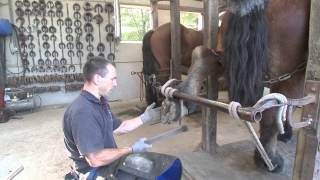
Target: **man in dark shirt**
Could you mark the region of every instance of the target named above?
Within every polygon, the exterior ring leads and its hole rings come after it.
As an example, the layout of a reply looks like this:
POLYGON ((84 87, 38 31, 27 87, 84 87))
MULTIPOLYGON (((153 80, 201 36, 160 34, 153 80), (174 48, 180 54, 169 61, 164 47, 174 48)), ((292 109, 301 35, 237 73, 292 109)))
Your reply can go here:
POLYGON ((70 154, 70 158, 74 161, 75 165, 74 168, 78 174, 85 174, 89 175, 92 171, 98 169, 98 167, 107 166, 120 158, 131 153, 144 152, 152 146, 144 142, 145 138, 140 139, 130 147, 117 147, 113 134, 123 134, 131 131, 135 129, 148 121, 155 120, 160 118, 160 112, 159 108, 153 109, 154 105, 150 105, 141 116, 128 120, 122 122, 117 119, 111 111, 107 101, 105 97, 110 93, 113 88, 117 86, 117 76, 115 67, 112 63, 101 57, 93 57, 87 61, 83 69, 83 73, 85 80, 82 92, 67 109, 64 115, 63 124, 64 139, 65 145, 70 154))

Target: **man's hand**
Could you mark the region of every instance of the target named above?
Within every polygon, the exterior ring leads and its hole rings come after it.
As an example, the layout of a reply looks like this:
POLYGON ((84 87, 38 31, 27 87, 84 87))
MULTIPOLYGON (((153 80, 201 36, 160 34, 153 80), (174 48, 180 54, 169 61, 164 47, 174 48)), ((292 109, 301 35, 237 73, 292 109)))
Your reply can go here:
POLYGON ((156 105, 155 101, 154 103, 153 103, 146 108, 145 112, 141 115, 140 116, 141 119, 143 123, 146 123, 150 121, 159 120, 160 118, 160 113, 161 107, 155 108, 154 108, 156 105))
POLYGON ((146 139, 147 138, 141 138, 132 145, 132 149, 133 153, 139 153, 147 151, 148 149, 152 147, 152 145, 145 143, 146 139))

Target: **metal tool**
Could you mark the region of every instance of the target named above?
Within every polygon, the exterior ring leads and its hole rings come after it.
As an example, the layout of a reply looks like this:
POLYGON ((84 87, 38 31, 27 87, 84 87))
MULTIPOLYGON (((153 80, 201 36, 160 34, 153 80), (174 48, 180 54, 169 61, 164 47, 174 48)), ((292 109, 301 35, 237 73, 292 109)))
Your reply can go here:
POLYGON ((163 140, 178 134, 184 132, 188 131, 188 127, 186 125, 182 125, 184 126, 167 131, 155 136, 147 138, 147 140, 145 140, 145 143, 150 144, 152 144, 158 141, 163 140))

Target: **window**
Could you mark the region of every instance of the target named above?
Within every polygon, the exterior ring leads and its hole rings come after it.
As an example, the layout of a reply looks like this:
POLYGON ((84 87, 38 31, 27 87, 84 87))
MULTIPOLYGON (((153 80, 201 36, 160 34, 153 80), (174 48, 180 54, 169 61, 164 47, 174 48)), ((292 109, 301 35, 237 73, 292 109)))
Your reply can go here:
POLYGON ((149 7, 131 6, 122 5, 120 6, 121 26, 121 40, 124 41, 142 41, 144 34, 151 29, 152 25, 151 24, 151 12, 149 7))
POLYGON ((191 28, 195 30, 198 30, 202 29, 202 17, 200 13, 190 12, 181 12, 180 15, 180 23, 185 26, 189 28, 191 28))

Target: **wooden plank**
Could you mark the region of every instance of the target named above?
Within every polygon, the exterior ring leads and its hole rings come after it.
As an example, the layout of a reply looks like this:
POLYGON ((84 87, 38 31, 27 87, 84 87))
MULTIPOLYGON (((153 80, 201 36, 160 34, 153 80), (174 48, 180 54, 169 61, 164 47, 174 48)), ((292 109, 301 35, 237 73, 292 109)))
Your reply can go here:
POLYGON ((318 16, 320 13, 320 1, 316 0, 311 0, 310 18, 309 33, 309 54, 307 67, 306 72, 305 90, 304 94, 314 94, 317 98, 316 102, 312 104, 308 105, 303 108, 302 119, 312 118, 312 124, 310 127, 300 130, 298 137, 297 151, 296 155, 293 180, 320 180, 320 148, 319 144, 320 136, 320 128, 319 117, 320 107, 319 103, 320 81, 320 20, 318 16))
POLYGON ((180 17, 179 7, 180 5, 180 0, 173 0, 175 1, 170 1, 170 8, 171 28, 171 65, 170 78, 182 79, 181 78, 181 73, 179 69, 179 68, 181 64, 181 36, 180 17))
MULTIPOLYGON (((217 145, 217 110, 212 108, 204 108, 202 119, 202 146, 203 150, 213 155, 216 151, 217 145)), ((215 47, 216 36, 218 29, 219 14, 218 11, 218 0, 204 0, 204 43, 207 47, 211 49, 215 47)), ((218 80, 216 77, 208 76, 207 91, 207 95, 208 99, 216 100, 218 97, 218 80)))

